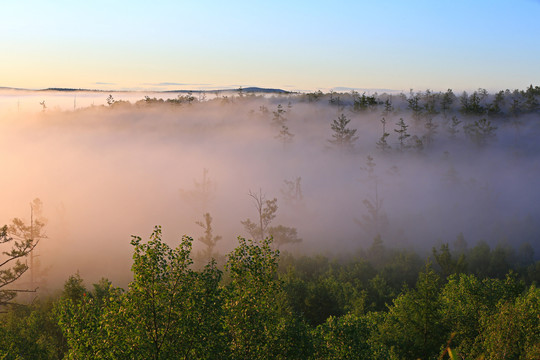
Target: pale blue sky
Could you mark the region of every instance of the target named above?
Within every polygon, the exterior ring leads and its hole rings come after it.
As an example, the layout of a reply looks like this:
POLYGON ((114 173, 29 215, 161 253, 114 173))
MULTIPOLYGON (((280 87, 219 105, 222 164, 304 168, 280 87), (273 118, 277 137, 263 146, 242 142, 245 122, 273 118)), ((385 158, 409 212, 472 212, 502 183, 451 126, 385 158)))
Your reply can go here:
POLYGON ((449 88, 460 90, 483 88, 490 90, 523 88, 531 84, 540 85, 540 1, 526 0, 504 1, 280 1, 109 1, 63 1, 14 0, 3 3, 0 15, 0 86, 32 88, 59 87, 117 89, 189 89, 250 86, 311 90, 339 87, 406 90, 410 88, 442 90, 449 88))

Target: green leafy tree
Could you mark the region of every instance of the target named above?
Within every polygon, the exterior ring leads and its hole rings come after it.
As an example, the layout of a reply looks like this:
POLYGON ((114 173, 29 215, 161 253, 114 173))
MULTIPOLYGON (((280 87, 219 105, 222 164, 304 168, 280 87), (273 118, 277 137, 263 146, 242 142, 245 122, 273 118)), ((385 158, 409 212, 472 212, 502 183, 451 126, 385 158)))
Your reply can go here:
POLYGON ((228 257, 226 268, 229 273, 231 281, 227 286, 225 290, 224 315, 232 357, 236 359, 253 359, 306 358, 309 353, 309 345, 306 339, 306 328, 293 316, 286 302, 286 298, 282 289, 282 283, 277 277, 279 250, 272 250, 271 239, 264 239, 259 245, 252 240, 238 238, 239 244, 228 257))
POLYGON ((497 306, 497 311, 493 314, 482 317, 482 335, 485 352, 486 357, 490 359, 536 359, 540 358, 540 290, 534 286, 531 286, 526 293, 512 301, 501 301, 497 306))
POLYGON ((430 267, 426 266, 425 271, 419 274, 416 288, 404 292, 397 297, 389 308, 388 313, 384 322, 379 329, 380 341, 388 347, 392 349, 397 358, 418 359, 430 359, 437 355, 441 346, 446 340, 446 333, 440 310, 441 306, 439 294, 440 290, 440 279, 430 267))
POLYGON ((110 331, 110 327, 101 319, 107 311, 110 302, 119 302, 120 290, 114 291, 108 288, 108 294, 101 299, 105 299, 105 304, 99 304, 91 293, 84 285, 82 278, 78 273, 69 277, 65 283, 61 299, 55 304, 54 313, 67 345, 66 359, 73 359, 87 358, 106 359, 128 357, 129 351, 126 346, 124 340, 115 333, 110 331))
POLYGON ((25 306, 18 306, 11 309, 8 313, 3 315, 0 319, 0 358, 7 360, 10 359, 30 359, 35 360, 58 359, 62 359, 67 349, 66 343, 53 312, 53 298, 41 298, 25 306))
POLYGON ((366 318, 356 316, 352 314, 348 314, 340 317, 330 317, 322 324, 317 327, 314 332, 316 344, 316 349, 315 358, 320 359, 371 359, 373 356, 369 340, 371 334, 370 323, 366 318))
POLYGON ((190 257, 192 239, 184 236, 178 248, 172 249, 161 240, 161 227, 156 227, 148 242, 143 243, 140 237, 133 237, 134 252, 132 269, 134 278, 126 292, 112 288, 108 282, 96 284, 94 293, 89 295, 78 278, 71 279, 65 295, 57 310, 60 324, 69 344, 69 358, 96 358, 192 359, 213 359, 227 356, 221 310, 221 298, 219 285, 221 273, 212 261, 201 273, 191 270, 192 261, 190 257))
POLYGON ((433 247, 432 252, 435 260, 441 271, 441 274, 444 280, 451 274, 464 272, 466 268, 465 257, 462 253, 457 260, 453 257, 450 251, 448 243, 440 245, 440 251, 433 247))
POLYGON ((442 313, 444 321, 448 326, 450 332, 455 333, 451 343, 453 350, 463 358, 478 358, 481 354, 481 347, 478 343, 478 337, 481 331, 480 326, 480 319, 483 313, 491 311, 493 305, 489 299, 488 293, 491 289, 488 283, 484 283, 473 275, 461 274, 455 274, 448 277, 448 282, 441 291, 442 313))
POLYGON ((131 329, 130 339, 141 339, 132 345, 144 358, 163 359, 178 358, 182 359, 193 358, 211 358, 224 349, 219 348, 220 329, 219 284, 221 274, 211 262, 201 274, 191 270, 192 261, 190 257, 192 242, 191 238, 184 236, 180 244, 176 249, 172 249, 161 240, 161 227, 156 227, 147 243, 142 243, 140 237, 133 237, 132 243, 134 250, 132 271, 134 275, 134 279, 122 300, 128 326, 125 330, 131 329))
POLYGON ((441 291, 442 315, 449 333, 453 333, 452 346, 456 353, 463 358, 478 358, 486 351, 483 344, 485 331, 484 327, 485 321, 497 313, 497 304, 512 302, 521 294, 524 289, 523 283, 517 280, 515 275, 509 273, 505 279, 494 279, 486 278, 482 280, 473 275, 461 274, 455 274, 448 277, 448 282, 441 291))

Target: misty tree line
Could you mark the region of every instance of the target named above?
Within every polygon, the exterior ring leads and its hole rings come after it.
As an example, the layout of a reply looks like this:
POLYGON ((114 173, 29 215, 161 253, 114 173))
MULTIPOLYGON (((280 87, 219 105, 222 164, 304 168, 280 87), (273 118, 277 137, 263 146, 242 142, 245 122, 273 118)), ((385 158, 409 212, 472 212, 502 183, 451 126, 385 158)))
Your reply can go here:
MULTIPOLYGON (((347 127, 351 115, 347 116, 346 112, 353 114, 380 114, 381 137, 373 143, 379 151, 386 153, 393 149, 402 152, 409 149, 421 151, 432 146, 436 137, 444 133, 453 140, 461 133, 473 143, 482 147, 495 138, 498 124, 511 124, 517 128, 522 124, 518 117, 527 115, 540 113, 540 87, 531 85, 525 90, 502 90, 492 95, 485 89, 478 89, 470 94, 465 91, 457 96, 450 88, 445 92, 434 92, 428 89, 424 92, 415 92, 411 89, 408 95, 401 93, 397 95, 384 93, 368 95, 353 90, 349 93, 339 93, 332 91, 325 93, 318 91, 313 93, 276 95, 271 99, 271 103, 278 102, 275 111, 262 104, 257 111, 251 110, 252 115, 256 113, 270 119, 272 126, 276 129, 275 138, 286 145, 294 141, 295 136, 289 128, 287 115, 293 108, 294 103, 316 103, 326 101, 340 113, 331 123, 332 132, 328 142, 339 148, 352 149, 357 138, 354 136, 355 130, 347 127), (410 134, 410 125, 423 130, 417 134, 410 134), (396 136, 393 146, 389 141, 392 134, 396 136), (286 107, 278 101, 284 97, 287 102, 286 107)), ((225 105, 263 97, 254 93, 246 93, 240 88, 237 95, 228 96, 215 93, 215 98, 208 100, 205 92, 199 92, 197 98, 190 92, 171 99, 165 99, 147 96, 134 104, 123 100, 116 100, 111 94, 105 101, 110 108, 131 107, 149 107, 162 105, 181 106, 188 106, 206 102, 218 102, 225 105)))
MULTIPOLYGON (((458 98, 451 89, 444 93, 434 93, 427 89, 424 93, 410 91, 409 97, 402 93, 396 98, 406 105, 405 109, 393 107, 392 99, 397 97, 392 95, 373 96, 360 95, 355 90, 350 94, 341 94, 329 93, 329 103, 341 109, 348 107, 355 113, 370 112, 380 112, 381 117, 382 133, 376 144, 378 150, 385 153, 393 148, 388 142, 388 138, 391 134, 386 127, 392 125, 388 119, 397 116, 405 110, 409 111, 413 123, 416 127, 423 126, 424 133, 419 136, 410 134, 408 130, 409 126, 402 116, 395 122, 393 132, 397 137, 396 149, 402 152, 407 149, 412 149, 420 151, 433 145, 436 134, 440 131, 445 131, 449 137, 454 139, 461 130, 469 140, 480 147, 484 146, 496 136, 497 126, 492 122, 501 121, 510 121, 516 126, 520 125, 516 117, 527 114, 537 114, 540 110, 540 104, 537 98, 540 94, 540 87, 531 85, 526 91, 500 91, 492 96, 484 89, 479 89, 470 95, 464 91, 458 98), (462 117, 467 120, 464 124, 457 116, 462 117), (441 118, 437 123, 436 118, 441 118)), ((357 138, 354 137, 355 129, 346 128, 349 121, 342 113, 330 126, 334 132, 332 143, 340 147, 352 147, 357 138)), ((318 101, 326 96, 320 92, 305 95, 310 103, 318 101)))

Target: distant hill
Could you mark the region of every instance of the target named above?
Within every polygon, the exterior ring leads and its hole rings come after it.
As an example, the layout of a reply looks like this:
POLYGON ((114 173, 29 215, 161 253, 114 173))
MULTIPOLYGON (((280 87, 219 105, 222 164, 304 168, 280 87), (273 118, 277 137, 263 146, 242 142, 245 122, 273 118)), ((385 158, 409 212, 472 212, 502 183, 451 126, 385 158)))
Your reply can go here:
MULTIPOLYGON (((0 87, 0 90, 9 90, 32 91, 37 91, 44 92, 48 91, 67 92, 135 92, 169 93, 196 93, 213 92, 217 91, 222 92, 236 92, 240 91, 240 88, 232 89, 225 89, 203 90, 172 90, 158 91, 146 90, 148 91, 134 90, 130 91, 126 90, 108 90, 73 88, 60 88, 52 87, 54 88, 36 89, 28 89, 5 87, 0 87)), ((243 93, 267 93, 288 94, 293 92, 280 89, 271 88, 251 87, 242 88, 243 93)))
POLYGON ((86 89, 62 88, 48 88, 46 89, 41 89, 38 91, 51 91, 70 92, 78 91, 85 92, 100 92, 104 90, 94 90, 86 89))
MULTIPOLYGON (((289 93, 291 92, 280 89, 267 88, 253 87, 248 87, 246 88, 242 88, 242 91, 245 92, 267 93, 289 93)), ((241 89, 236 89, 236 91, 239 91, 241 89)))
MULTIPOLYGON (((287 94, 292 92, 280 89, 269 88, 251 87, 242 88, 242 92, 247 93, 274 93, 287 94)), ((156 92, 171 93, 176 93, 180 92, 185 93, 191 92, 192 93, 217 92, 215 91, 224 92, 240 92, 240 87, 235 89, 225 89, 203 90, 174 90, 158 91, 156 92)))

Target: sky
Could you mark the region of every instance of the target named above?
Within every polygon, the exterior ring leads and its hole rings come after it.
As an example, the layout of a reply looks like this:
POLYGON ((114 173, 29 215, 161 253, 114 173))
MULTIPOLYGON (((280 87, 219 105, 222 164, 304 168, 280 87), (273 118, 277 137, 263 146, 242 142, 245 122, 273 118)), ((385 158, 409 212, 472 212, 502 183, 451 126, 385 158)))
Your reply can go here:
POLYGON ((71 1, 20 0, 3 2, 0 14, 0 87, 39 89, 53 87, 116 90, 162 90, 185 89, 198 90, 255 86, 300 91, 336 89, 431 90, 471 90, 483 88, 493 91, 504 89, 523 89, 531 84, 540 85, 540 0, 412 1, 236 1, 181 1, 175 0, 133 1, 71 1))

